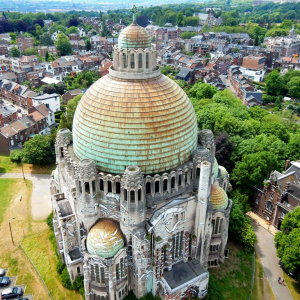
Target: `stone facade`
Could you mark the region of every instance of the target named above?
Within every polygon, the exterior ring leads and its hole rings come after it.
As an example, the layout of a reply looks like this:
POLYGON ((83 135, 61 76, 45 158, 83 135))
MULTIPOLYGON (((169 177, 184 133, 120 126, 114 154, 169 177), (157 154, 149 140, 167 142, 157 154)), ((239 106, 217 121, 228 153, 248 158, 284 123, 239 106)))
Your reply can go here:
MULTIPOLYGON (((117 300, 123 299, 131 289, 138 298, 148 293, 167 299, 180 299, 184 297, 198 297, 203 300, 207 294, 209 275, 207 268, 224 261, 228 232, 229 217, 232 201, 225 195, 229 182, 229 175, 223 167, 219 167, 215 158, 214 136, 210 130, 202 130, 192 138, 196 146, 187 159, 165 171, 145 172, 146 168, 142 163, 125 167, 124 171, 113 173, 106 170, 118 170, 114 165, 118 160, 111 160, 104 173, 99 160, 86 157, 77 158, 75 145, 75 132, 82 127, 74 122, 73 134, 67 129, 62 129, 58 132, 55 146, 57 169, 52 173, 51 190, 54 218, 53 223, 59 252, 68 269, 72 281, 80 274, 84 275, 85 296, 87 300, 98 300, 102 299, 117 300)), ((110 69, 108 75, 99 80, 102 81, 114 77, 129 86, 138 80, 145 81, 162 76, 156 65, 156 51, 154 47, 140 48, 136 46, 127 48, 115 47, 114 56, 114 64, 110 69)), ((129 29, 126 36, 120 37, 119 42, 135 45, 129 29)), ((155 110, 163 101, 164 94, 160 91, 161 101, 148 109, 155 110)), ((117 106, 124 95, 120 95, 112 104, 117 106)), ((136 36, 143 31, 134 24, 136 36)), ((131 137, 119 135, 119 139, 126 138, 129 142, 131 137)), ((145 36, 145 43, 150 42, 150 37, 145 36)), ((81 105, 85 105, 86 99, 81 99, 81 105)), ((156 130, 153 126, 152 131, 154 136, 156 130)), ((95 135, 92 143, 98 139, 95 135)), ((132 124, 127 120, 127 127, 132 124)), ((86 152, 91 145, 86 145, 86 152)), ((158 156, 159 161, 163 156, 158 156)))

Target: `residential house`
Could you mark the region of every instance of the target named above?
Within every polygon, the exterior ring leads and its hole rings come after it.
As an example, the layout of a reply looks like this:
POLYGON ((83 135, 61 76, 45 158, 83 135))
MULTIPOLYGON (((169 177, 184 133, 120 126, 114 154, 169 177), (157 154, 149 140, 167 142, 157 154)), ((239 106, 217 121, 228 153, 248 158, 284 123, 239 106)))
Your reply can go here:
POLYGON ((21 53, 24 53, 26 49, 31 48, 29 49, 34 48, 33 39, 32 37, 24 37, 22 36, 17 38, 17 44, 19 49, 21 53))
POLYGON ((1 104, 0 105, 0 110, 1 118, 0 127, 2 127, 7 124, 9 124, 14 121, 17 120, 18 116, 17 109, 9 105, 3 103, 1 104))
POLYGON ((79 89, 73 89, 75 90, 71 90, 67 91, 63 96, 62 94, 62 100, 64 105, 66 105, 68 102, 70 100, 77 96, 77 95, 82 94, 82 91, 79 89))
MULTIPOLYGON (((269 179, 265 180, 262 185, 256 185, 254 192, 254 201, 253 211, 258 214, 262 218, 270 222, 270 224, 279 229, 286 214, 293 211, 293 210, 300 205, 300 183, 299 179, 300 171, 300 161, 292 161, 290 167, 282 173, 275 171, 271 172, 269 179)), ((288 160, 285 166, 288 166, 289 162, 288 160)))
POLYGON ((183 80, 189 83, 192 83, 194 80, 194 71, 191 69, 185 68, 181 68, 179 73, 176 76, 176 80, 183 80))
POLYGON ((33 97, 32 98, 32 106, 36 106, 40 104, 44 104, 47 105, 48 103, 49 108, 54 112, 56 112, 60 110, 60 98, 58 94, 54 93, 52 94, 39 94, 33 97))

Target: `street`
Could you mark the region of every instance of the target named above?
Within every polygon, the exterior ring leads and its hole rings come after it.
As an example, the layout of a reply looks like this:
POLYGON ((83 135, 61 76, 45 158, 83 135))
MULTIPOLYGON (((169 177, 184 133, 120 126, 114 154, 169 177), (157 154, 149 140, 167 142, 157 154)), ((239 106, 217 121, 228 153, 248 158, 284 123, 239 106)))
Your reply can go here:
POLYGON ((14 104, 6 99, 2 98, 1 99, 5 104, 10 106, 12 105, 17 109, 21 109, 21 111, 24 111, 27 115, 28 111, 28 110, 22 107, 15 104, 14 104))
POLYGON ((274 236, 267 230, 261 226, 256 224, 258 223, 253 221, 252 222, 258 241, 255 244, 255 249, 258 256, 263 266, 264 271, 270 283, 272 289, 274 293, 275 298, 279 300, 293 300, 293 299, 287 286, 282 285, 277 282, 278 277, 283 278, 283 273, 282 269, 278 266, 279 259, 276 254, 276 249, 274 243, 274 236))
MULTIPOLYGON (((31 180, 33 184, 33 189, 31 203, 32 214, 33 220, 45 220, 51 212, 52 208, 50 190, 50 179, 51 179, 50 175, 32 174, 25 174, 25 178, 31 180)), ((22 173, 0 173, 0 178, 23 178, 22 173)))

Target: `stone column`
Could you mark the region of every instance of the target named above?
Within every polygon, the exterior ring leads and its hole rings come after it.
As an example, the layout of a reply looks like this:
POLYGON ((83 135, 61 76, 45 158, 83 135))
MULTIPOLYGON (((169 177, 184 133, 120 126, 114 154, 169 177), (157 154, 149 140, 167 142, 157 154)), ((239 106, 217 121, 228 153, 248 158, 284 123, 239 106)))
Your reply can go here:
POLYGON ((119 51, 118 53, 117 49, 115 49, 114 54, 114 67, 116 71, 119 67, 119 51))
POLYGON ((124 68, 124 64, 123 53, 119 52, 119 69, 121 72, 124 68))
POLYGON ((188 261, 189 251, 189 247, 190 235, 187 231, 185 234, 184 253, 183 261, 186 262, 188 261))
POLYGON ((131 62, 130 64, 131 60, 131 53, 129 52, 127 52, 127 70, 130 70, 131 66, 131 62))
POLYGON ((168 258, 168 271, 171 271, 172 269, 172 264, 173 258, 172 260, 173 248, 172 238, 169 242, 167 251, 169 252, 167 252, 168 258))
POLYGON ((142 57, 142 67, 144 73, 146 70, 146 54, 147 53, 143 52, 142 57))
POLYGON ((138 56, 139 54, 138 53, 134 53, 134 57, 135 67, 135 71, 138 72, 138 56))

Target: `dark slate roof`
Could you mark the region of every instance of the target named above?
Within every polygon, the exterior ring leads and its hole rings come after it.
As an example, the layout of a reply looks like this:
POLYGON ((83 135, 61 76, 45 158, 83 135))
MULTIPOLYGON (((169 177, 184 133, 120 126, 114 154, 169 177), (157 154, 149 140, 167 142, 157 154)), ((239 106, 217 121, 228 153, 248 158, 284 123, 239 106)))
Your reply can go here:
POLYGON ((58 206, 60 210, 62 218, 63 217, 65 217, 70 215, 74 213, 73 212, 70 204, 68 200, 63 200, 58 202, 58 206))
POLYGON ((190 71, 191 73, 191 69, 183 68, 181 68, 179 73, 178 73, 176 77, 186 77, 189 73, 190 71))
POLYGON ((172 266, 172 270, 170 271, 164 271, 164 275, 163 276, 166 281, 172 290, 186 283, 207 272, 201 265, 199 261, 200 260, 194 259, 185 263, 182 261, 172 266))

